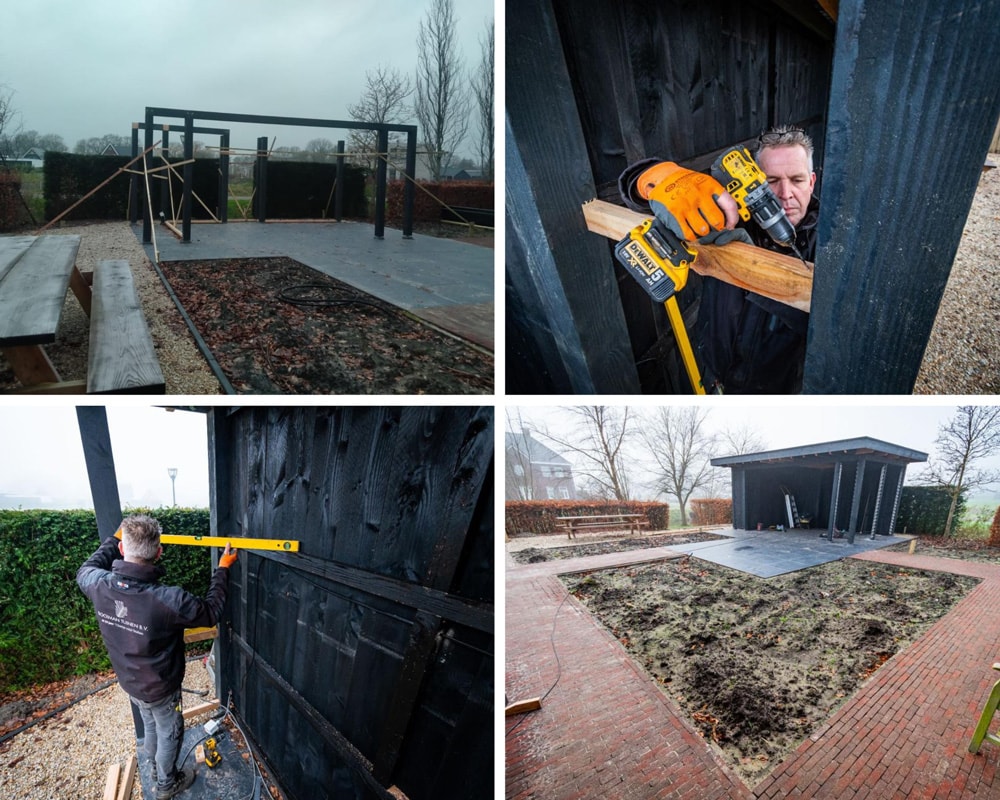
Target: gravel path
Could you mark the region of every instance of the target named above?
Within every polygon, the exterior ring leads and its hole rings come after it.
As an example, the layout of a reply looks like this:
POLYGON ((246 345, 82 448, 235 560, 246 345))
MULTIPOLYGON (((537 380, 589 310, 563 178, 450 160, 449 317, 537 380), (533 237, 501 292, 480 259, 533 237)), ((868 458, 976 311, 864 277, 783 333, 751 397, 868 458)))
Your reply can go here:
MULTIPOLYGON (((117 683, 90 696, 63 712, 22 732, 0 746, 0 797, 22 800, 51 800, 55 798, 73 798, 77 800, 102 800, 109 765, 119 762, 124 770, 130 756, 136 752, 133 722, 128 698, 117 683)), ((184 688, 209 692, 204 698, 186 692, 182 701, 187 708, 215 699, 213 687, 201 660, 187 663, 184 688)), ((134 783, 131 799, 143 800, 138 778, 134 783)), ((204 723, 206 716, 185 721, 188 726, 204 723)))
POLYGON ((1000 169, 993 168, 982 173, 960 244, 914 389, 914 394, 1000 394, 1000 248, 1000 169))

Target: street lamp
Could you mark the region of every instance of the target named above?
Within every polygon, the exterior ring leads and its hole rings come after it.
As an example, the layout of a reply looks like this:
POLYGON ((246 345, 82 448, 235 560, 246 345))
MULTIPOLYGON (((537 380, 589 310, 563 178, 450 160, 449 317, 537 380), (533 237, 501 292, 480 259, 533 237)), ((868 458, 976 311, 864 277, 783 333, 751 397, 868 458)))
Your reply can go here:
POLYGON ((176 507, 176 503, 175 480, 177 475, 178 469, 174 467, 170 467, 172 468, 167 468, 168 476, 171 478, 172 488, 173 506, 176 507))

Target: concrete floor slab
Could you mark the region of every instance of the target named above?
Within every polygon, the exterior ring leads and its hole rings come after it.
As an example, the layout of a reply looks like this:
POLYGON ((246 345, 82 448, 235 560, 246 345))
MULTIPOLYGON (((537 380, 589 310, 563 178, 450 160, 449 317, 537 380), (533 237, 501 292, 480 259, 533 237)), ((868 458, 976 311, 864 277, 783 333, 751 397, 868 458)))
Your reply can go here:
MULTIPOLYGON (((493 350, 494 344, 494 252, 491 248, 418 234, 405 240, 399 230, 386 228, 384 239, 375 239, 373 225, 356 222, 295 223, 291 222, 231 222, 227 224, 193 224, 190 244, 181 242, 162 227, 155 229, 160 261, 188 261, 285 256, 404 309, 434 324, 493 350)), ((144 246, 149 257, 154 258, 151 244, 144 246)), ((133 228, 141 242, 142 225, 133 228)))
POLYGON ((687 544, 667 549, 691 555, 713 563, 765 578, 800 570, 907 541, 912 537, 898 536, 879 536, 872 540, 867 535, 857 534, 852 545, 844 538, 830 540, 820 537, 821 530, 759 531, 719 530, 713 532, 729 537, 725 540, 687 544))

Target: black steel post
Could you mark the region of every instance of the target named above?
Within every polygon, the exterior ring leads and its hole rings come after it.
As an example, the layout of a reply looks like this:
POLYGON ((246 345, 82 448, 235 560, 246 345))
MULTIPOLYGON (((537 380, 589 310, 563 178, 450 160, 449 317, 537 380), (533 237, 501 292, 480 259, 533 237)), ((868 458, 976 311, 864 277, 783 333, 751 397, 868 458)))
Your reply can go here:
MULTIPOLYGON (((173 210, 170 201, 170 182, 172 178, 170 170, 164 170, 161 174, 166 179, 160 182, 160 212, 164 219, 166 217, 165 210, 168 209, 172 211, 170 217, 172 220, 173 210)), ((163 158, 168 160, 155 166, 165 166, 169 161, 169 132, 170 128, 169 124, 162 124, 162 130, 161 151, 163 158)))
POLYGON ((227 132, 220 137, 220 161, 219 168, 220 172, 218 193, 219 201, 218 213, 220 222, 224 224, 228 222, 228 197, 230 157, 228 151, 230 144, 230 137, 227 132))
POLYGON ((863 490, 864 476, 866 464, 866 460, 862 458, 856 465, 855 483, 852 498, 852 502, 848 534, 848 543, 853 544, 854 542, 856 533, 860 532, 858 529, 858 517, 860 510, 861 497, 863 490))
POLYGON ((384 239, 387 168, 388 140, 388 131, 383 128, 378 130, 376 147, 377 153, 375 211, 374 217, 375 225, 374 235, 376 239, 384 239))
MULTIPOLYGON (((138 222, 139 206, 138 175, 133 172, 130 176, 129 203, 129 223, 134 225, 138 222)), ((140 152, 138 143, 139 123, 133 123, 131 135, 131 158, 135 159, 140 152)))
MULTIPOLYGON (((147 150, 153 146, 153 109, 147 106, 145 114, 145 142, 144 149, 147 150)), ((143 218, 143 243, 151 243, 152 239, 152 210, 148 208, 143 218)), ((141 191, 143 209, 148 206, 145 187, 141 191)), ((146 163, 145 156, 142 162, 146 163)))
MULTIPOLYGON (((190 244, 191 238, 192 198, 194 170, 194 163, 186 163, 183 168, 183 179, 184 183, 182 205, 182 242, 190 244)), ((193 114, 189 113, 184 116, 184 160, 190 162, 193 157, 194 118, 193 114)))
POLYGON ((412 239, 413 221, 413 209, 414 203, 416 159, 416 128, 414 127, 407 133, 407 143, 403 197, 403 215, 402 226, 403 238, 412 239))
MULTIPOLYGON (((98 539, 102 542, 115 533, 122 521, 121 507, 106 410, 105 406, 81 406, 76 408, 78 424, 98 527, 98 539)), ((130 702, 137 740, 144 739, 144 727, 137 708, 130 702)))
POLYGON ((338 222, 343 220, 343 196, 345 163, 345 159, 343 155, 345 151, 345 140, 338 140, 337 144, 336 183, 334 201, 334 217, 338 222))
POLYGON ((262 223, 266 221, 267 179, 267 156, 268 140, 266 136, 257 138, 257 183, 256 188, 257 216, 257 220, 262 223))

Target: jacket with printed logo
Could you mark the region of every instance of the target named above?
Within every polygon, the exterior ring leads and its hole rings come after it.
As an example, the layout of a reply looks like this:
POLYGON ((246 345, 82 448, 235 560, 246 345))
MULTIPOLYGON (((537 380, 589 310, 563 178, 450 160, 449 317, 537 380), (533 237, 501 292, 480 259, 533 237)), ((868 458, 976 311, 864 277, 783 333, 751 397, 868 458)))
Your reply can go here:
POLYGON ((159 566, 127 562, 120 559, 117 539, 111 537, 79 568, 76 579, 78 586, 93 603, 101 633, 120 684, 131 697, 147 702, 158 702, 179 689, 183 680, 185 664, 183 637, 184 628, 216 625, 226 601, 229 569, 219 568, 215 571, 206 598, 200 598, 178 587, 159 585, 165 571, 159 566))

